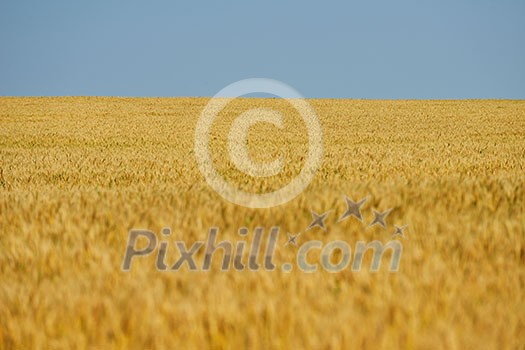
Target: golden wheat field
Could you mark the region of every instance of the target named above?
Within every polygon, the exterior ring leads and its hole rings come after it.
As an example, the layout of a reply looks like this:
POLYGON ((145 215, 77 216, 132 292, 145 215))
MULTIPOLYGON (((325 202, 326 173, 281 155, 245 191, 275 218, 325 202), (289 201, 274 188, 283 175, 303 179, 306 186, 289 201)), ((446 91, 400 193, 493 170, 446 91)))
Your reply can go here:
MULTIPOLYGON (((267 209, 251 209, 229 203, 210 188, 198 169, 193 149, 195 126, 208 98, 17 98, 1 97, 0 102, 0 349, 76 349, 275 348, 466 349, 525 348, 525 102, 496 100, 428 101, 308 100, 319 116, 323 132, 323 161, 311 184, 298 197, 283 205, 267 209), (146 228, 158 235, 165 226, 173 232, 162 240, 192 242, 204 239, 210 227, 219 227, 219 240, 240 241, 239 227, 249 228, 248 244, 256 227, 270 228, 280 227, 275 271, 220 271, 220 251, 210 271, 191 271, 185 266, 177 271, 157 271, 156 254, 135 258, 129 273, 121 270, 129 229, 146 228), (310 274, 296 269, 285 273, 278 265, 293 260, 298 248, 287 243, 287 233, 300 233, 298 245, 308 240, 345 240, 352 248, 357 240, 401 241, 403 249, 398 272, 389 271, 387 258, 376 273, 367 268, 331 273, 322 269, 310 274), (357 200, 367 197, 361 222, 353 218, 337 223, 345 208, 344 196, 357 200), (326 232, 318 227, 305 231, 312 220, 311 212, 328 213, 326 232), (387 227, 366 226, 373 218, 373 210, 392 210, 386 219, 387 227), (394 225, 408 225, 403 236, 393 237, 394 225)), ((213 161, 220 174, 246 191, 262 193, 280 188, 299 173, 306 155, 305 127, 296 111, 284 100, 248 98, 234 100, 221 112, 209 135, 213 161), (227 155, 225 137, 234 119, 244 111, 256 107, 278 109, 285 116, 282 130, 265 123, 250 128, 248 144, 251 157, 260 162, 282 157, 286 164, 281 175, 262 179, 248 177, 233 166, 227 155)), ((171 242, 164 258, 171 266, 178 258, 171 242)))

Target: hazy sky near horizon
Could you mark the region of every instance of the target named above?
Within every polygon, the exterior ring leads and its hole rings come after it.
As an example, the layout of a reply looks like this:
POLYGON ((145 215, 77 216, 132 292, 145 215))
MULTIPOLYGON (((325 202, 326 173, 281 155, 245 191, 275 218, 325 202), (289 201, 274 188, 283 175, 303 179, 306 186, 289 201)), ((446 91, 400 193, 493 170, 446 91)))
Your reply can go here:
POLYGON ((476 1, 297 1, 82 1, 4 1, 0 2, 0 95, 8 96, 55 95, 170 96, 212 96, 225 86, 240 79, 256 77, 277 79, 290 85, 307 97, 403 99, 525 98, 525 1, 476 1))

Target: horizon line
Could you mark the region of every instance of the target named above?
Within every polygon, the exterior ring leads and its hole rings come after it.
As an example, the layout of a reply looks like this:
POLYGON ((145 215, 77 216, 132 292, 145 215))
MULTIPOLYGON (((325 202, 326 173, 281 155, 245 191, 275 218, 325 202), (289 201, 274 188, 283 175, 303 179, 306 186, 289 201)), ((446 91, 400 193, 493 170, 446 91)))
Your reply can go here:
POLYGON ((490 97, 486 98, 471 97, 465 98, 378 98, 356 97, 314 97, 290 98, 275 96, 223 96, 219 97, 209 96, 152 96, 114 95, 0 95, 0 98, 104 98, 127 99, 176 99, 189 98, 200 99, 223 98, 230 98, 234 99, 238 98, 243 99, 296 99, 319 100, 345 100, 368 101, 525 101, 525 98, 490 97))

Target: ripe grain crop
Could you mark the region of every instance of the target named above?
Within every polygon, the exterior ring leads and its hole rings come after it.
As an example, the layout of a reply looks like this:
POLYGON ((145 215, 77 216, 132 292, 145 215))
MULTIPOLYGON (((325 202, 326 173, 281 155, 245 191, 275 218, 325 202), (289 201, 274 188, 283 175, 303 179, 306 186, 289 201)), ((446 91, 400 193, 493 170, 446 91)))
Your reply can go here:
MULTIPOLYGON (((101 98, 97 97, 29 98, 1 97, 0 102, 0 349, 202 348, 403 348, 426 349, 525 348, 525 102, 496 100, 425 101, 309 100, 319 117, 324 135, 323 163, 311 184, 294 200, 272 209, 249 209, 229 203, 212 190, 199 172, 193 150, 195 125, 208 98, 101 98), (292 257, 294 247, 284 246, 286 232, 300 232, 311 222, 310 210, 321 212, 332 210, 327 231, 313 229, 303 233, 299 239, 390 240, 394 224, 407 224, 399 273, 386 270, 331 273, 321 270, 315 273, 272 271, 156 271, 154 256, 134 260, 131 272, 120 271, 129 229, 144 228, 159 233, 164 226, 173 229, 172 238, 190 242, 202 238, 212 226, 220 227, 220 239, 239 240, 238 227, 281 226, 280 257, 292 257), (364 228, 355 218, 336 225, 336 219, 345 210, 343 194, 356 200, 369 196, 363 212, 366 223, 372 219, 371 209, 392 209, 387 228, 364 228)), ((264 192, 277 189, 299 173, 306 153, 305 128, 296 112, 282 99, 236 99, 221 115, 210 134, 214 162, 223 176, 247 191, 264 192), (250 178, 233 167, 225 152, 227 130, 237 115, 254 107, 273 108, 285 114, 284 129, 261 124, 250 129, 249 150, 256 161, 269 161, 280 155, 287 161, 282 175, 264 179, 250 178)))

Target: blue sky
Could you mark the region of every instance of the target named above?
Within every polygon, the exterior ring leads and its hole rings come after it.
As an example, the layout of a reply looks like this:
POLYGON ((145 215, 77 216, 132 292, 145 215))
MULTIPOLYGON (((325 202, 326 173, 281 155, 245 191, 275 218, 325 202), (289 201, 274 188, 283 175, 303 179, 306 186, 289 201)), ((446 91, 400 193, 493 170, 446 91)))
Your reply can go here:
POLYGON ((448 1, 251 1, 136 1, 1 1, 0 6, 0 95, 100 95, 123 96, 211 96, 230 83, 242 79, 256 77, 278 79, 294 87, 306 97, 397 99, 525 98, 525 1, 448 1))

